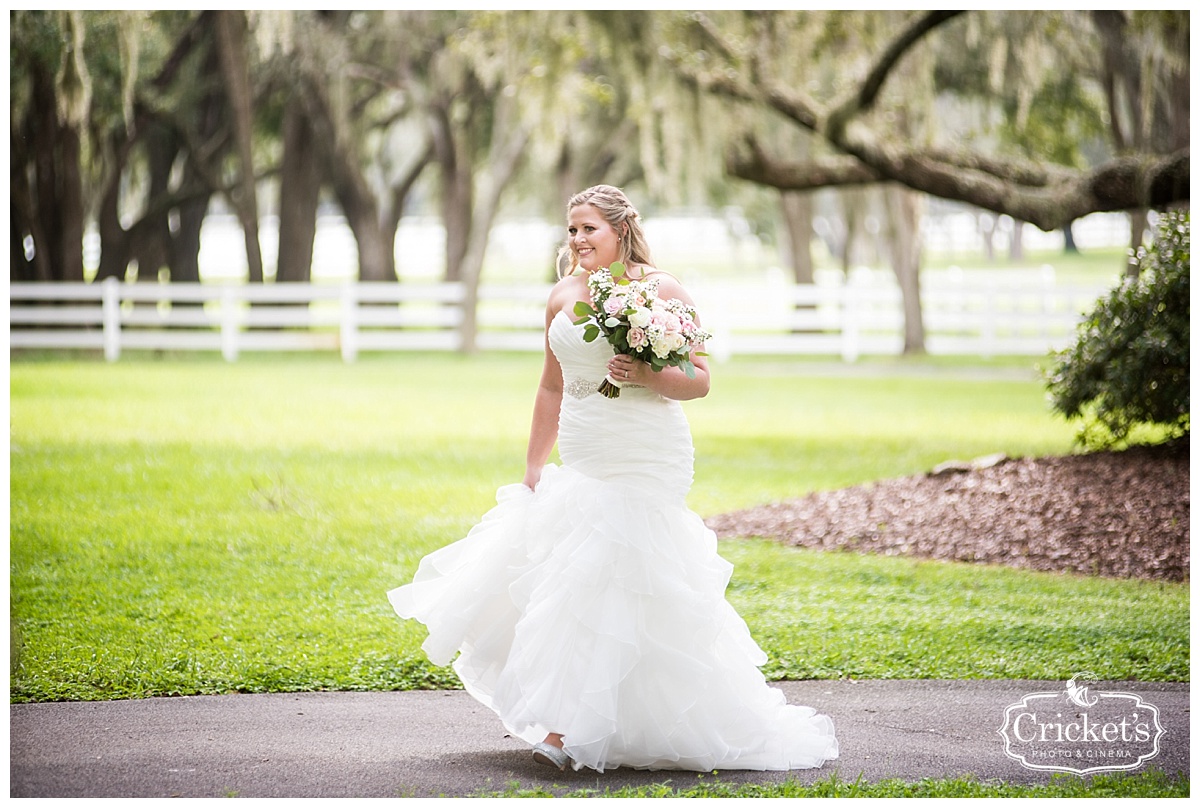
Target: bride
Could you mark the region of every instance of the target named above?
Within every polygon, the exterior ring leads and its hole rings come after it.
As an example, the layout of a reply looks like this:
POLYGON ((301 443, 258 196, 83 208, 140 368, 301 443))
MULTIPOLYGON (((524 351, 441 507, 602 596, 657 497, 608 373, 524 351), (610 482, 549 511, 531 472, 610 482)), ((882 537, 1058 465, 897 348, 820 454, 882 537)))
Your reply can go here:
POLYGON ((676 367, 654 372, 645 362, 613 353, 606 341, 585 342, 571 312, 577 301, 588 300, 587 274, 621 260, 634 278, 657 277, 660 297, 692 302, 677 280, 653 269, 639 215, 619 188, 599 185, 577 194, 568 203, 568 242, 559 258, 563 276, 552 290, 547 307, 545 364, 535 399, 524 483, 500 488, 497 505, 464 538, 424 557, 412 583, 387 593, 397 613, 429 627, 423 648, 436 665, 451 662, 468 693, 496 712, 509 732, 534 746, 534 760, 560 768, 738 769, 775 770, 818 767, 839 755, 832 720, 808 707, 788 705, 782 693, 768 685, 758 668, 767 658, 723 595, 733 567, 716 553, 716 537, 684 503, 692 481, 693 446, 680 401, 702 397, 710 390, 706 358, 694 354, 694 379, 676 367), (612 400, 596 392, 606 373, 623 387, 612 400), (546 465, 556 440, 563 465, 546 465))

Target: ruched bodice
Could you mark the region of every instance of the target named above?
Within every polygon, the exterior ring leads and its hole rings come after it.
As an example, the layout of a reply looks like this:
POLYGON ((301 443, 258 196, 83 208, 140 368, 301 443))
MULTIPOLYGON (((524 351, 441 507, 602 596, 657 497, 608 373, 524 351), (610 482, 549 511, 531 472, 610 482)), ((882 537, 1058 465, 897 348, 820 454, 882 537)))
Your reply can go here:
POLYGON ((564 392, 560 414, 558 444, 562 462, 589 476, 626 486, 647 496, 680 501, 686 496, 693 478, 693 447, 688 424, 681 405, 643 387, 624 387, 619 397, 612 400, 596 392, 606 373, 607 360, 613 355, 613 348, 601 338, 590 343, 583 340, 583 327, 576 325, 561 311, 552 319, 548 340, 563 371, 564 392))
POLYGON ((518 484, 499 488, 496 506, 463 538, 423 558, 412 583, 387 593, 398 615, 419 619, 430 631, 422 647, 436 665, 452 662, 466 690, 496 713, 510 733, 532 744, 559 732, 575 768, 610 769, 620 766, 685 770, 811 768, 838 757, 832 720, 809 707, 787 705, 782 692, 767 685, 758 667, 767 660, 742 619, 723 597, 733 567, 718 555, 716 536, 684 502, 692 477, 693 446, 682 406, 645 388, 625 388, 614 400, 597 393, 613 349, 601 339, 588 344, 569 316, 560 312, 551 321, 547 338, 565 378, 557 441, 563 465, 546 465, 535 491, 518 484))
MULTIPOLYGON (((590 343, 583 339, 583 326, 575 324, 565 312, 559 311, 552 320, 549 335, 550 345, 562 369, 565 389, 578 382, 568 395, 576 400, 585 400, 594 392, 605 375, 607 362, 613 355, 613 347, 600 337, 590 343), (590 389, 586 386, 593 383, 597 386, 590 389)), ((632 386, 624 389, 620 398, 627 401, 665 400, 649 389, 632 386)))

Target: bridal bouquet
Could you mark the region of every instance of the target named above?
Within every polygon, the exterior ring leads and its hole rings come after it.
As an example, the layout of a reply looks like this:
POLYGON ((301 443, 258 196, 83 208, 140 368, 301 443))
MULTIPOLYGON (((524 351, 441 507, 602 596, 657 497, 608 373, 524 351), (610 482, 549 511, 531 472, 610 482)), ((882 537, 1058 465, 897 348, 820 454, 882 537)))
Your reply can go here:
MULTIPOLYGON (((591 342, 601 335, 613 346, 615 353, 631 355, 648 363, 656 373, 666 367, 681 367, 690 378, 695 378, 695 370, 690 358, 693 347, 710 339, 711 335, 696 324, 694 308, 675 298, 663 299, 658 296, 658 279, 635 281, 625 277, 626 268, 621 262, 614 262, 611 267, 598 269, 590 275, 587 281, 593 304, 581 300, 575 304, 576 325, 587 324, 583 335, 584 341, 591 342)), ((597 391, 609 398, 617 398, 620 393, 620 383, 607 375, 597 391)))

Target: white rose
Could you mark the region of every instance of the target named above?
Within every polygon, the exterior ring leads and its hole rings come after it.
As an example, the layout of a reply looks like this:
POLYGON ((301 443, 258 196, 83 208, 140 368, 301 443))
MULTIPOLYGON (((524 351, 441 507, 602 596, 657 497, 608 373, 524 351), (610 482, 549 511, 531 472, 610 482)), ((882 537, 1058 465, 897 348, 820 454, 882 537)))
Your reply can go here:
POLYGON ((631 325, 640 328, 644 328, 650 324, 652 315, 649 309, 639 307, 635 309, 629 317, 629 321, 631 325))

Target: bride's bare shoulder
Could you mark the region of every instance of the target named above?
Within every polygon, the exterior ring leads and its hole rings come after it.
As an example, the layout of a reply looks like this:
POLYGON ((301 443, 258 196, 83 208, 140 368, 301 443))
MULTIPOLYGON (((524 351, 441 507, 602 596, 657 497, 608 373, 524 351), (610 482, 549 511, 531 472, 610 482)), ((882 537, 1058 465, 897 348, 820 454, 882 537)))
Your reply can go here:
POLYGON ((558 280, 551 289, 547 303, 548 314, 552 316, 560 310, 568 310, 574 306, 575 301, 586 298, 588 294, 586 282, 586 276, 581 273, 566 276, 558 280))
POLYGON ((640 280, 654 278, 658 278, 660 283, 670 281, 678 284, 680 280, 670 273, 650 265, 634 265, 630 267, 628 276, 633 280, 640 280))
POLYGON ((635 268, 640 272, 634 279, 657 279, 660 295, 666 297, 676 297, 690 303, 690 297, 677 277, 672 274, 651 266, 639 266, 635 268))

